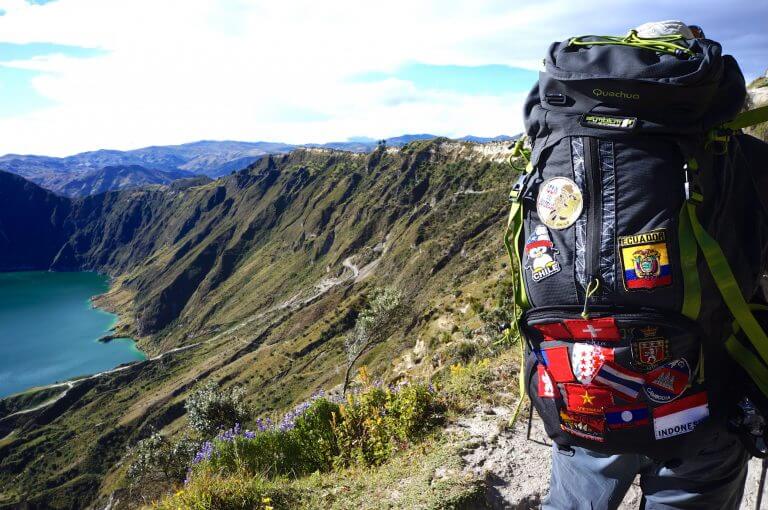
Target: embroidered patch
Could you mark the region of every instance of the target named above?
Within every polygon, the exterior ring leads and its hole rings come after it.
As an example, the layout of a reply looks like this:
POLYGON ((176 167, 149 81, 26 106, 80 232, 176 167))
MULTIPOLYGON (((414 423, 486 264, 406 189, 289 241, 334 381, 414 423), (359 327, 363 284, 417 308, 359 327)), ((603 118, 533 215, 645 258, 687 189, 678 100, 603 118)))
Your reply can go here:
POLYGON ((605 409, 614 405, 612 393, 606 389, 597 386, 572 383, 567 383, 563 385, 566 396, 566 406, 568 410, 586 414, 598 414, 602 415, 605 409))
POLYGON ((613 129, 627 131, 632 131, 637 125, 637 117, 625 117, 609 115, 583 114, 580 120, 580 125, 587 127, 591 127, 607 129, 613 129))
POLYGON ((697 425, 709 416, 708 400, 705 392, 701 392, 681 399, 675 402, 663 405, 656 408, 652 411, 654 426, 654 433, 657 440, 664 439, 693 431, 697 425))
POLYGON ((626 406, 622 407, 616 407, 610 408, 605 411, 605 417, 608 429, 612 430, 632 428, 649 425, 649 412, 648 407, 642 406, 626 406))
POLYGON ((666 229, 661 229, 629 236, 618 237, 618 242, 621 252, 625 286, 627 290, 650 289, 671 285, 672 281, 671 268, 668 254, 666 236, 666 229))
POLYGON ((553 323, 539 324, 532 325, 532 327, 539 331, 544 336, 543 341, 571 339, 571 334, 562 324, 558 322, 553 323))
POLYGON ((560 415, 561 423, 561 429, 566 432, 575 436, 600 442, 604 442, 605 424, 605 419, 601 417, 568 412, 561 409, 560 415))
POLYGON ((531 277, 534 282, 540 281, 561 271, 561 266, 555 257, 558 253, 551 240, 547 228, 542 225, 538 225, 527 241, 524 250, 527 257, 527 265, 524 267, 531 270, 531 277))
POLYGON ((565 326, 571 334, 573 339, 578 340, 618 341, 622 338, 619 330, 616 325, 615 320, 611 317, 604 318, 588 319, 576 319, 564 321, 565 326))
POLYGON ((605 362, 597 372, 591 382, 606 386, 619 396, 625 399, 632 401, 636 400, 643 387, 645 380, 641 375, 624 368, 611 362, 605 362))
POLYGON ((643 338, 633 339, 631 343, 631 350, 633 365, 643 370, 650 370, 655 368, 669 358, 669 345, 667 339, 658 335, 658 327, 649 326, 638 330, 643 334, 643 338))
POLYGON ((542 357, 545 365, 555 382, 569 382, 574 380, 574 375, 569 361, 568 348, 565 346, 546 348, 541 350, 542 357))
POLYGON ((573 372, 576 379, 583 384, 587 384, 591 382, 594 376, 601 367, 604 362, 614 360, 614 352, 612 348, 606 348, 590 344, 580 343, 574 343, 572 347, 571 356, 571 363, 573 372))
POLYGON ((537 212, 541 221, 547 226, 556 230, 568 228, 579 218, 583 208, 583 196, 577 184, 568 177, 553 177, 543 182, 540 187, 537 198, 537 212))
POLYGON ((537 367, 538 385, 538 396, 544 398, 555 398, 554 385, 551 378, 543 365, 539 364, 537 367))
POLYGON ((645 375, 646 383, 644 390, 649 399, 658 403, 664 403, 672 401, 681 395, 685 390, 690 380, 691 372, 688 362, 685 359, 682 358, 666 363, 645 375))

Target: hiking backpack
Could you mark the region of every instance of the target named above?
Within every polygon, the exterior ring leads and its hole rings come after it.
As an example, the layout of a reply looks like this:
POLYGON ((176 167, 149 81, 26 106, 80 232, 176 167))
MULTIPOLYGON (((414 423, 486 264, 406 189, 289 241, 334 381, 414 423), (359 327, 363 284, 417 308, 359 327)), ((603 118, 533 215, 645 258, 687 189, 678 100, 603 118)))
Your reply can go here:
POLYGON ((764 143, 740 133, 741 127, 768 119, 768 108, 739 116, 746 97, 744 79, 735 60, 715 41, 671 36, 640 38, 634 30, 625 37, 583 36, 551 44, 538 80, 525 103, 525 127, 531 150, 515 149, 529 161, 510 194, 512 204, 505 241, 516 272, 515 302, 522 311, 517 324, 525 350, 521 381, 551 438, 561 447, 580 446, 606 453, 640 453, 658 459, 672 459, 702 448, 727 421, 746 384, 768 396, 768 339, 748 304, 756 293, 768 243, 768 226, 749 158, 756 151, 768 155, 764 143))

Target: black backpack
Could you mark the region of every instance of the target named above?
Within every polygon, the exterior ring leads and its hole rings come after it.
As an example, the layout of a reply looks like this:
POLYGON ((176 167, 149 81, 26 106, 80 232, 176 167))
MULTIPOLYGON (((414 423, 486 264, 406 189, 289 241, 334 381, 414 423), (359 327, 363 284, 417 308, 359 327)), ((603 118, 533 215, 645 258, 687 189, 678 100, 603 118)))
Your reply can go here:
POLYGON ((751 385, 768 396, 768 339, 747 304, 757 289, 768 243, 768 231, 749 158, 754 151, 766 153, 765 144, 740 132, 741 127, 768 119, 768 108, 739 117, 746 95, 744 80, 736 62, 715 41, 671 36, 643 40, 632 31, 627 37, 578 37, 551 45, 538 81, 525 104, 525 123, 531 151, 520 151, 529 162, 511 192, 512 207, 505 241, 517 273, 516 304, 523 309, 517 325, 525 346, 525 366, 520 378, 553 441, 564 447, 575 445, 606 453, 641 453, 663 461, 705 447, 714 430, 725 425, 734 402, 744 395, 732 382, 745 372, 751 385))

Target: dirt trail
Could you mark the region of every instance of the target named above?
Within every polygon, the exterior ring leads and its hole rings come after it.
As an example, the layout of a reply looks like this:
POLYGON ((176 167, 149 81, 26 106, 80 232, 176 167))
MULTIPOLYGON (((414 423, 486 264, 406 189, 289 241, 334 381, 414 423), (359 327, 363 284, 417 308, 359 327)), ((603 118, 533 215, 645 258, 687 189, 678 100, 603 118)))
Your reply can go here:
MULTIPOLYGON (((547 495, 550 473, 550 442, 546 436, 541 420, 534 414, 531 432, 531 440, 527 440, 527 414, 523 415, 513 430, 504 431, 503 426, 509 419, 511 410, 505 407, 496 407, 482 410, 458 421, 453 430, 466 432, 469 437, 464 457, 466 463, 464 472, 486 479, 486 501, 492 509, 513 509, 518 510, 539 508, 541 500, 547 495)), ((756 510, 756 506, 762 460, 752 459, 749 464, 748 477, 740 510, 756 510)), ((641 499, 640 487, 636 479, 618 510, 635 510, 639 508, 641 499)), ((763 508, 768 508, 768 490, 763 491, 763 508)))
MULTIPOLYGON (((299 309, 314 301, 335 287, 345 283, 358 281, 371 273, 378 263, 379 258, 366 265, 362 270, 352 262, 355 256, 354 255, 342 260, 342 266, 347 270, 337 277, 325 278, 315 285, 313 293, 302 299, 300 292, 283 302, 266 310, 253 315, 233 326, 203 342, 199 342, 171 349, 144 361, 154 362, 161 359, 168 355, 187 350, 215 341, 225 336, 229 336, 244 327, 277 311, 288 309, 299 309)), ((41 390, 62 387, 67 387, 62 393, 33 407, 12 413, 0 419, 6 419, 19 415, 31 413, 52 405, 64 397, 77 383, 122 371, 133 367, 136 363, 132 363, 86 377, 74 380, 49 385, 37 388, 41 390)))

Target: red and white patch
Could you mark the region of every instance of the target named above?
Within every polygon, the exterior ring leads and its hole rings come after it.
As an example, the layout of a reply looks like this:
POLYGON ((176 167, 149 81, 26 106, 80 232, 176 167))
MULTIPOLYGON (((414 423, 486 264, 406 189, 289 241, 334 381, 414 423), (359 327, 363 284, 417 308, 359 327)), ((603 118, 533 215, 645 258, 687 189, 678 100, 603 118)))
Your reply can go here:
POLYGON ((612 348, 608 348, 582 343, 576 343, 572 345, 571 358, 571 363, 573 372, 576 379, 583 384, 589 384, 595 375, 606 361, 614 361, 614 352, 612 348))
POLYGON ((576 340, 618 341, 621 339, 621 335, 613 317, 604 317, 606 318, 584 319, 573 319, 564 321, 564 325, 571 334, 571 337, 576 340))
POLYGON ((574 376, 569 359, 568 351, 568 347, 564 346, 546 348, 541 351, 545 362, 546 367, 551 375, 555 382, 569 382, 574 380, 574 376))
POLYGON ((558 340, 564 340, 571 339, 571 333, 559 322, 552 322, 554 323, 540 324, 533 325, 532 327, 539 331, 543 336, 543 341, 558 340))
POLYGON ((539 364, 537 368, 538 384, 538 396, 544 398, 555 398, 554 385, 550 376, 547 371, 543 365, 539 364))

